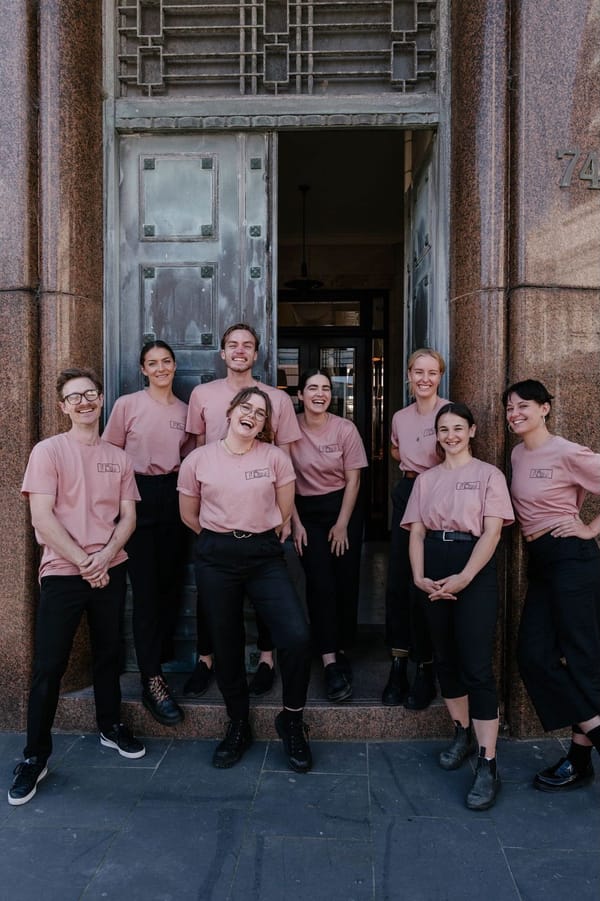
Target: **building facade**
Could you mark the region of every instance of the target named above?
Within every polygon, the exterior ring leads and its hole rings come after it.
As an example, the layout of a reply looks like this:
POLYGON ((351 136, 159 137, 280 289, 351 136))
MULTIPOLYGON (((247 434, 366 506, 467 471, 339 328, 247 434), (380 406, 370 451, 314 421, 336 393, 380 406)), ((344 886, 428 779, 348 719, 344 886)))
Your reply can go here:
MULTIPOLYGON (((534 0, 347 0, 240 0, 236 3, 171 0, 2 0, 0 143, 1 174, 0 269, 2 359, 19 362, 1 385, 3 504, 0 727, 23 728, 30 669, 36 593, 36 550, 19 484, 31 445, 60 428, 54 394, 55 373, 68 364, 92 365, 104 373, 108 406, 119 393, 140 388, 136 360, 144 337, 163 337, 178 350, 178 391, 185 397, 196 382, 218 376, 218 340, 225 326, 239 319, 252 321, 264 337, 258 375, 293 389, 299 368, 318 361, 331 365, 339 382, 340 411, 356 419, 369 442, 372 534, 379 534, 386 519, 388 418, 404 401, 405 356, 417 345, 437 346, 449 359, 449 396, 468 402, 478 416, 478 454, 504 468, 508 450, 499 394, 508 381, 530 376, 544 380, 555 395, 554 428, 570 438, 600 450, 600 62, 600 1, 557 0, 548 16, 534 0)), ((514 651, 523 585, 523 551, 515 535, 503 553, 503 603, 497 657, 506 723, 515 736, 540 731, 516 672, 514 651)), ((86 642, 81 638, 68 673, 67 688, 89 682, 86 642)))

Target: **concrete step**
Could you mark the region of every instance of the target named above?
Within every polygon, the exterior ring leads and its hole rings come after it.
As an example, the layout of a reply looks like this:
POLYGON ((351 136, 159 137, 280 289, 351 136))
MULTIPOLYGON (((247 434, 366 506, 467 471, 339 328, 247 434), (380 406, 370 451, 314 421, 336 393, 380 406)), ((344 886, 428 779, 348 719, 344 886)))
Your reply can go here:
MULTIPOLYGON (((328 702, 324 697, 322 667, 318 659, 313 662, 305 720, 309 724, 311 738, 317 740, 388 740, 444 737, 452 734, 452 726, 444 705, 439 696, 427 710, 415 712, 401 707, 384 707, 381 703, 381 694, 389 673, 389 658, 380 637, 366 634, 348 654, 353 663, 354 693, 351 700, 338 704, 328 702)), ((169 673, 167 678, 175 697, 184 709, 185 721, 176 727, 165 727, 155 721, 142 705, 139 673, 125 673, 121 680, 123 700, 122 718, 138 735, 180 738, 222 738, 227 717, 220 693, 214 681, 201 699, 187 699, 183 697, 183 686, 188 674, 169 673)), ((54 728, 63 731, 94 731, 96 727, 93 691, 90 687, 79 691, 62 694, 54 728)), ((278 672, 272 691, 258 698, 251 698, 251 722, 256 739, 271 739, 276 737, 273 721, 276 714, 281 708, 281 680, 278 672)))

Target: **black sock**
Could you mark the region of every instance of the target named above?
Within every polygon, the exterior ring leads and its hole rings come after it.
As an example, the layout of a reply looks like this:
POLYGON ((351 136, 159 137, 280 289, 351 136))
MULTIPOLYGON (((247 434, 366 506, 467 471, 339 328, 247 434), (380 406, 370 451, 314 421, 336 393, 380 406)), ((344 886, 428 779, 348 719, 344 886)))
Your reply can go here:
POLYGON ((584 773, 588 767, 590 762, 592 747, 571 742, 571 745, 567 756, 576 769, 580 773, 584 773))
POLYGON ((301 722, 303 717, 303 710, 294 711, 284 708, 284 715, 286 722, 290 723, 295 721, 297 722, 301 722))
POLYGON ((591 741, 598 752, 600 753, 600 726, 597 726, 592 729, 586 733, 586 737, 591 741))

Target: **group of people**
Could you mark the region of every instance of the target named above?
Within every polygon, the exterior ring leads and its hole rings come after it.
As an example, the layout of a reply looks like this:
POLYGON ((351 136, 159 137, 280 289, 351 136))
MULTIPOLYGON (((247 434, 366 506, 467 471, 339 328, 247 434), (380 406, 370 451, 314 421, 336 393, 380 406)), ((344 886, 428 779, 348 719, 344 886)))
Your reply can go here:
MULTIPOLYGON (((46 774, 60 683, 83 610, 88 612, 97 718, 101 743, 126 757, 142 757, 145 747, 120 720, 120 623, 128 569, 133 595, 133 631, 144 705, 160 723, 173 727, 185 717, 160 668, 170 658, 187 527, 195 534, 194 563, 197 591, 198 658, 183 694, 199 698, 215 677, 229 716, 226 734, 213 753, 214 767, 234 766, 252 744, 248 695, 266 693, 274 683, 274 648, 281 676, 283 708, 274 721, 290 768, 302 774, 311 770, 312 756, 303 716, 313 651, 322 659, 325 696, 338 704, 353 696, 353 672, 346 652, 355 637, 362 530, 359 476, 369 461, 354 423, 331 413, 332 381, 325 369, 303 372, 297 390, 303 411, 297 416, 289 395, 252 377, 260 340, 251 325, 238 322, 225 331, 220 345, 227 376, 195 387, 187 406, 173 394, 176 356, 164 341, 151 341, 143 347, 139 363, 148 387, 116 401, 101 438, 102 386, 94 372, 77 368, 60 373, 57 385, 60 409, 71 419, 71 430, 34 446, 23 482, 42 555, 34 664, 24 755, 7 796, 11 805, 27 803, 46 774), (247 597, 256 611, 260 661, 249 684, 245 668, 244 602, 247 597), (305 571, 308 621, 288 570, 283 544, 290 535, 305 571)), ((508 427, 521 442, 513 450, 510 492, 502 471, 472 456, 476 425, 469 407, 438 397, 445 361, 434 349, 421 348, 408 361, 409 389, 415 401, 392 417, 391 452, 402 476, 394 489, 386 609, 386 639, 393 659, 381 702, 423 710, 436 696, 435 675, 454 727, 454 739, 438 758, 443 769, 456 769, 477 752, 475 775, 465 803, 475 811, 493 806, 501 784, 495 757, 499 711, 493 657, 498 598, 495 553, 503 527, 514 522, 513 505, 529 551, 528 587, 519 636, 518 658, 521 674, 545 730, 572 727, 572 744, 567 756, 534 777, 536 788, 556 792, 592 782, 591 747, 600 748, 600 552, 594 538, 600 531, 600 515, 585 526, 578 514, 587 491, 600 495, 600 455, 549 433, 546 424, 553 398, 539 381, 529 380, 510 386, 503 395, 508 427)))

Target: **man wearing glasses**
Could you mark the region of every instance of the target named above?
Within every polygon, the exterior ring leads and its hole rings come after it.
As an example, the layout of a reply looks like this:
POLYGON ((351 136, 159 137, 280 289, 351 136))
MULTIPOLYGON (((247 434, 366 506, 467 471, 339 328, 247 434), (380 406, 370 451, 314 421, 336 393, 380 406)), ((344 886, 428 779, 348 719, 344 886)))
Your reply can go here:
POLYGON ((23 761, 17 765, 8 797, 9 804, 16 806, 27 803, 36 793, 37 784, 45 777, 52 748, 51 730, 58 702, 61 679, 67 667, 73 640, 84 610, 87 614, 91 645, 94 694, 101 744, 127 758, 142 758, 146 749, 120 721, 121 694, 119 681, 120 611, 125 595, 126 554, 123 549, 135 527, 135 505, 139 498, 131 462, 124 451, 100 439, 99 424, 103 403, 102 384, 92 370, 75 368, 62 371, 57 380, 59 407, 72 423, 68 431, 42 441, 32 449, 22 487, 22 493, 28 499, 37 541, 43 547, 40 568, 40 599, 37 614, 33 675, 28 707, 27 738, 23 761))
MULTIPOLYGON (((234 396, 241 390, 251 387, 258 387, 269 396, 272 408, 271 421, 275 444, 289 454, 289 444, 299 439, 301 435, 292 401, 286 392, 260 382, 253 377, 252 368, 257 361, 259 345, 259 336, 253 327, 246 323, 235 323, 226 329, 221 340, 221 357, 227 369, 226 377, 197 385, 192 392, 189 401, 186 431, 196 436, 197 447, 222 439, 227 431, 226 413, 234 396)), ((184 695, 198 697, 205 693, 212 678, 212 649, 203 613, 198 604, 197 628, 198 632, 198 661, 194 671, 184 686, 184 695)), ((261 619, 257 617, 258 636, 257 643, 260 653, 258 669, 249 686, 250 694, 261 695, 272 689, 274 677, 272 640, 261 619)), ((282 540, 290 533, 288 528, 282 535, 282 540)))

